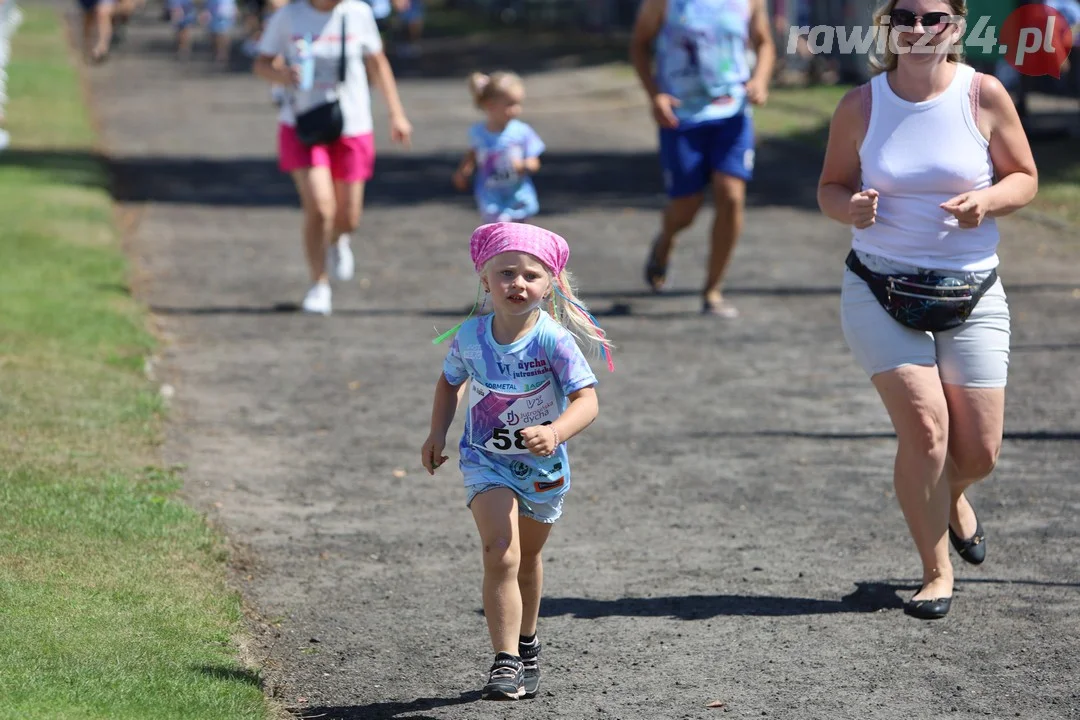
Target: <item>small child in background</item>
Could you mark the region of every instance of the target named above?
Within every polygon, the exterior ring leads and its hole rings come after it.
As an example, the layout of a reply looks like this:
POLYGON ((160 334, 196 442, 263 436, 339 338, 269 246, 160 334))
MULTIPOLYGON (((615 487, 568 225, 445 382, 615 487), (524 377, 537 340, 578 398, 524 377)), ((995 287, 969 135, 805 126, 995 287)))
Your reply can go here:
POLYGON ((544 143, 532 127, 519 119, 525 94, 523 82, 519 76, 510 72, 496 72, 490 76, 475 72, 469 79, 469 86, 476 106, 484 112, 486 120, 475 123, 469 130, 469 149, 453 176, 453 183, 458 190, 466 191, 470 177, 474 180, 474 196, 483 222, 525 221, 539 212, 538 196, 530 176, 540 169, 540 156, 545 149, 544 143))
POLYGON ((206 0, 201 12, 196 9, 195 0, 167 0, 171 18, 177 32, 177 53, 180 60, 189 60, 192 49, 192 29, 197 23, 206 26, 212 37, 215 62, 221 66, 228 66, 231 44, 231 32, 235 23, 237 12, 236 0, 206 0))

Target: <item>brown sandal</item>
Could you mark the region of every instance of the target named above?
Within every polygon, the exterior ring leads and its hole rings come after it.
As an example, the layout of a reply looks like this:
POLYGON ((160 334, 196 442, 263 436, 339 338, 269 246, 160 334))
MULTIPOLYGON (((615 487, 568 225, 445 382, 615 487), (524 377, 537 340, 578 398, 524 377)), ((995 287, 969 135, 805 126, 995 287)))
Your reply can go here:
POLYGON ((655 261, 656 251, 660 241, 659 234, 655 239, 650 247, 649 255, 647 259, 644 271, 645 281, 651 288, 654 293, 661 293, 667 279, 667 265, 661 265, 655 261))

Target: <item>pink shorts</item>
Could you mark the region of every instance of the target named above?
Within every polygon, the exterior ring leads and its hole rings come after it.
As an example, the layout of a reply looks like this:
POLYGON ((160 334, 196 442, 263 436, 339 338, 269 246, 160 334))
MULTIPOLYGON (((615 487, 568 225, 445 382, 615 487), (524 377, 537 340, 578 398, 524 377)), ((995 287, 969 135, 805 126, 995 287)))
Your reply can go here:
POLYGON ((278 137, 279 167, 284 173, 312 167, 329 167, 334 180, 346 182, 364 182, 373 176, 375 149, 373 133, 368 133, 356 136, 343 137, 328 145, 307 146, 299 140, 295 128, 284 124, 280 124, 278 137))

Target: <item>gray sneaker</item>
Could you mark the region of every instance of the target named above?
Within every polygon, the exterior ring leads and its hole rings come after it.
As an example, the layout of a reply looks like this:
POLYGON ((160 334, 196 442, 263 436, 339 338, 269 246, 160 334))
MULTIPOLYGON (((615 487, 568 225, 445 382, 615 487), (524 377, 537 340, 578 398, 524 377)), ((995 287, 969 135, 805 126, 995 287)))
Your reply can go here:
POLYGON ((481 692, 481 698, 485 700, 517 700, 524 696, 524 668, 520 659, 508 653, 501 652, 496 655, 495 663, 491 666, 488 680, 481 692))
POLYGON ((538 638, 534 638, 533 643, 529 645, 519 643, 519 653, 523 666, 525 698, 534 698, 538 693, 540 682, 540 676, 539 657, 542 646, 538 638))

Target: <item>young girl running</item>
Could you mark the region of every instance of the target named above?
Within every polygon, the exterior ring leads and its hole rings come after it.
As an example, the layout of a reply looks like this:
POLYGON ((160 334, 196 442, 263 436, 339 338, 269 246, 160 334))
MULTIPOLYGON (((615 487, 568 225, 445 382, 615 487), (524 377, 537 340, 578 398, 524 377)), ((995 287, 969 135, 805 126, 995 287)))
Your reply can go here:
POLYGON ((466 191, 470 177, 474 178, 474 196, 483 222, 510 221, 523 221, 537 214, 539 210, 537 194, 530 176, 538 171, 545 145, 533 128, 519 119, 524 98, 524 86, 520 77, 510 72, 497 72, 489 76, 475 72, 469 79, 469 87, 477 107, 485 113, 485 120, 476 123, 469 130, 469 149, 453 176, 453 183, 458 190, 466 191))
POLYGON ((570 252, 564 238, 534 225, 505 222, 482 225, 471 235, 471 256, 485 294, 480 313, 434 340, 439 343, 457 331, 436 386, 430 434, 422 446, 422 462, 430 475, 448 459, 444 452, 447 432, 456 412, 462 383, 471 379, 465 428, 459 447, 460 467, 483 550, 483 606, 495 657, 481 695, 486 700, 513 700, 538 694, 540 674, 538 661, 541 645, 536 634, 542 582, 541 551, 554 522, 561 516, 564 495, 570 489, 570 468, 564 443, 590 425, 597 415, 596 378, 575 339, 607 359, 609 370, 613 370, 608 339, 584 306, 575 297, 566 265, 570 252))

